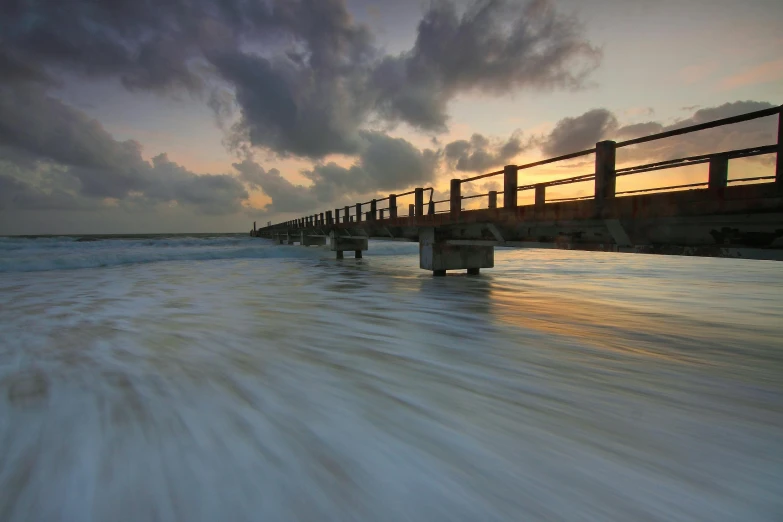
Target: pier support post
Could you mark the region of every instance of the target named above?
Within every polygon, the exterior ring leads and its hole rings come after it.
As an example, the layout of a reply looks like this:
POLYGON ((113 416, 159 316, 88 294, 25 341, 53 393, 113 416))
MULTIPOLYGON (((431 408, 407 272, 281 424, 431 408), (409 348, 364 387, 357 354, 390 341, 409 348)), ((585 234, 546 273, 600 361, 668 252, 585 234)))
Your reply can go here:
POLYGON ((350 210, 349 206, 345 206, 344 209, 344 221, 342 222, 348 223, 350 220, 350 210))
POLYGON ((488 208, 493 209, 497 208, 497 195, 498 195, 497 191, 490 191, 488 195, 489 202, 488 204, 488 208))
POLYGON ((616 187, 616 172, 615 168, 616 154, 616 142, 609 140, 596 143, 595 172, 595 199, 596 207, 599 212, 603 208, 607 201, 615 197, 616 187))
POLYGON ((420 268, 432 271, 434 276, 444 276, 447 270, 456 270, 467 269, 470 275, 478 274, 480 268, 494 268, 494 247, 483 244, 449 244, 446 233, 441 233, 433 227, 419 228, 420 268))
POLYGON ((728 173, 728 165, 729 159, 727 155, 723 154, 719 154, 710 158, 709 165, 709 170, 708 189, 719 189, 727 187, 728 173))
POLYGON ((424 190, 423 188, 415 188, 414 194, 415 214, 416 217, 420 217, 423 216, 424 198, 423 194, 424 190))
POLYGON ((330 232, 329 238, 330 250, 336 252, 337 259, 342 259, 344 251, 354 251, 355 258, 362 258, 362 251, 368 250, 368 238, 366 237, 355 236, 349 237, 341 236, 334 230, 330 232))
POLYGON ((379 217, 381 221, 382 220, 384 219, 384 215, 385 209, 380 209, 379 211, 380 215, 379 217))
POLYGON ((372 199, 370 203, 370 207, 369 218, 368 220, 372 221, 376 221, 377 219, 377 203, 376 199, 372 199))
POLYGON ((340 218, 341 209, 336 209, 334 210, 335 214, 335 223, 337 224, 341 223, 340 218))
POLYGON ((397 208, 396 195, 394 194, 390 194, 388 199, 389 203, 389 216, 392 220, 393 219, 397 218, 397 208))
POLYGON ((506 165, 504 168, 504 209, 513 209, 517 207, 518 169, 517 165, 506 165))
POLYGON ((546 200, 546 185, 542 184, 535 184, 535 209, 538 211, 543 210, 546 200))
POLYGON ((783 192, 783 106, 779 107, 778 120, 777 149, 776 160, 775 181, 779 192, 783 192))
POLYGON ((355 221, 357 222, 361 222, 362 210, 362 204, 360 203, 355 204, 356 210, 356 216, 355 221))
POLYGON ((461 211, 461 179, 452 179, 450 183, 450 212, 452 219, 458 218, 461 211))
POLYGON ((409 204, 408 218, 409 217, 414 217, 415 215, 415 205, 413 204, 409 204))

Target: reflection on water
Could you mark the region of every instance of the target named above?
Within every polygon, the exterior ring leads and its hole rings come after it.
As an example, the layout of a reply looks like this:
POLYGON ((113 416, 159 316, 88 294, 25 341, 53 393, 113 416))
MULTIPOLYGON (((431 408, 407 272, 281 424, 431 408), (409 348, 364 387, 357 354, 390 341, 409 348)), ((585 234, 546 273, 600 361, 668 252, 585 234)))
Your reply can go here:
POLYGON ((171 262, 79 270, 0 275, 0 445, 0 520, 180 520, 466 520, 774 520, 783 512, 782 389, 783 265, 774 263, 594 253, 498 250, 495 267, 479 277, 433 278, 419 269, 414 245, 372 246, 366 259, 337 261, 318 248, 266 247, 297 252, 296 257, 171 262))

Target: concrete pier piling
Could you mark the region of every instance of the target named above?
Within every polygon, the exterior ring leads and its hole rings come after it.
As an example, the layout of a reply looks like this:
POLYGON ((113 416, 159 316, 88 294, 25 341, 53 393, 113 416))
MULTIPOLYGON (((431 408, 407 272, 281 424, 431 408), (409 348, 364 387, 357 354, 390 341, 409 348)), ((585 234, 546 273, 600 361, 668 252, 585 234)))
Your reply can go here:
POLYGON ((420 269, 431 270, 435 276, 445 276, 447 270, 460 270, 467 269, 469 275, 478 275, 481 268, 494 268, 494 246, 488 245, 486 241, 452 240, 448 238, 448 234, 431 227, 419 229, 420 261, 420 269))
POLYGON ((336 259, 343 259, 345 251, 354 251, 355 258, 359 259, 362 258, 362 251, 368 250, 368 238, 364 236, 353 236, 349 237, 340 235, 335 231, 331 231, 329 236, 330 250, 336 252, 336 259))

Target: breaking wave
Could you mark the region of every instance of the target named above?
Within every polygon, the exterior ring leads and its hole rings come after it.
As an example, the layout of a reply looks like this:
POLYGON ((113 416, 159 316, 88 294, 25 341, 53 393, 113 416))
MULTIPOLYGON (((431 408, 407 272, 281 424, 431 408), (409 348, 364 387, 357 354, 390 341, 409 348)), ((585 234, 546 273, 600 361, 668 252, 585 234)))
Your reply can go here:
MULTIPOLYGON (((0 272, 31 272, 91 268, 172 261, 197 261, 237 259, 292 258, 318 258, 332 255, 326 247, 301 248, 297 246, 277 245, 268 240, 235 235, 216 236, 100 237, 88 237, 70 236, 29 238, 19 237, 0 237, 0 272)), ((381 243, 371 248, 371 255, 395 255, 413 253, 419 247, 414 243, 381 243)))

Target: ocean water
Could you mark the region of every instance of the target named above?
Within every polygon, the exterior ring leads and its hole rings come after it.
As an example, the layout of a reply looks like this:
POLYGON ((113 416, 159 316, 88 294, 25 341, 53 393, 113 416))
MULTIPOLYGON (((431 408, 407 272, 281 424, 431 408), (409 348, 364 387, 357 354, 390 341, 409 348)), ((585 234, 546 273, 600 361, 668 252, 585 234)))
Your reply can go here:
POLYGON ((244 236, 158 236, 78 242, 73 238, 0 238, 0 520, 5 521, 680 521, 783 521, 783 263, 757 261, 540 250, 496 250, 496 268, 473 277, 457 274, 438 279, 418 268, 417 244, 372 242, 363 260, 337 260, 323 247, 280 246, 244 236))

